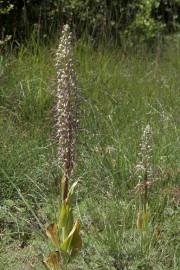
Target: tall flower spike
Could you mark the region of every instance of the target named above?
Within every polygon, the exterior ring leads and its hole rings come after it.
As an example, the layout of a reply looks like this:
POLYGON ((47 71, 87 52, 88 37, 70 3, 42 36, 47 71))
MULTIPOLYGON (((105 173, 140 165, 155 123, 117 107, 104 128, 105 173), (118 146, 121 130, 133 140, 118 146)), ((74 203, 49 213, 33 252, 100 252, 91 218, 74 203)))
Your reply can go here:
POLYGON ((78 126, 78 117, 77 113, 78 109, 78 90, 76 76, 74 69, 74 65, 72 57, 73 56, 72 45, 72 35, 70 29, 68 25, 64 25, 58 48, 56 54, 56 59, 57 81, 57 103, 56 107, 57 115, 57 127, 58 149, 58 157, 59 165, 63 167, 64 171, 63 186, 63 200, 67 199, 68 189, 68 185, 69 179, 73 169, 75 152, 76 131, 78 126))
POLYGON ((152 130, 149 124, 145 127, 145 128, 143 132, 142 139, 141 137, 141 142, 140 147, 141 145, 141 151, 140 153, 142 165, 144 170, 146 170, 148 175, 147 174, 148 179, 151 178, 152 171, 151 166, 150 160, 152 156, 152 130))
POLYGON ((140 151, 138 154, 139 158, 139 162, 136 166, 136 172, 140 174, 138 176, 140 181, 141 179, 142 181, 142 177, 141 173, 147 171, 148 180, 152 175, 151 161, 152 153, 152 130, 149 124, 145 127, 141 139, 140 147, 140 151))
POLYGON ((142 135, 141 140, 139 158, 139 162, 136 166, 136 171, 138 174, 139 182, 135 189, 139 190, 144 193, 143 197, 143 202, 145 212, 146 210, 146 206, 148 199, 148 188, 151 183, 152 177, 151 159, 152 157, 152 130, 149 124, 145 127, 145 128, 142 135))

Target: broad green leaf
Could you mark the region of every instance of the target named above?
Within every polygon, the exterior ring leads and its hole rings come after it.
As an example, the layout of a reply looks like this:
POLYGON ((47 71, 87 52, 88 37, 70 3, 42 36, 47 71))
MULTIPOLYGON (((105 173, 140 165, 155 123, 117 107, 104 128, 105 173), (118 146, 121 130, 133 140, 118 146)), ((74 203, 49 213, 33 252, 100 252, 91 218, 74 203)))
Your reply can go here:
MULTIPOLYGON (((70 205, 65 201, 66 202, 63 202, 60 208, 59 220, 58 224, 60 229, 61 228, 68 226, 66 225, 71 223, 74 221, 70 221, 73 219, 72 213, 72 209, 70 205)), ((72 230, 72 227, 71 228, 72 230)))
POLYGON ((76 182, 74 182, 69 190, 67 198, 67 201, 73 196, 74 192, 74 190, 78 182, 77 180, 76 182))
POLYGON ((71 231, 73 227, 73 212, 71 207, 68 212, 68 214, 65 226, 64 227, 64 239, 68 236, 71 231))
POLYGON ((67 202, 63 202, 61 206, 60 207, 59 222, 59 227, 64 227, 67 221, 67 220, 69 209, 68 210, 69 206, 65 203, 67 202))
POLYGON ((76 224, 75 222, 74 226, 68 236, 64 241, 61 246, 61 249, 66 252, 69 253, 69 250, 73 236, 74 233, 78 224, 76 220, 76 224))
POLYGON ((60 252, 58 251, 54 251, 56 252, 51 252, 48 256, 46 260, 45 259, 44 263, 47 267, 48 269, 53 270, 60 270, 62 269, 61 266, 62 265, 60 252))
POLYGON ((80 250, 82 245, 82 241, 80 235, 79 236, 80 226, 80 222, 81 221, 77 220, 74 225, 74 226, 68 236, 63 243, 62 242, 61 248, 63 251, 68 253, 68 254, 73 256, 74 255, 80 250))
POLYGON ((46 234, 55 246, 55 247, 59 248, 60 244, 58 233, 58 229, 57 224, 50 224, 46 229, 46 234))
MULTIPOLYGON (((74 182, 68 192, 68 194, 66 200, 69 204, 71 204, 73 193, 74 195, 74 190, 78 182, 77 180, 76 182, 74 182)), ((61 188, 62 194, 64 194, 65 182, 65 176, 63 176, 61 180, 61 188)))
POLYGON ((74 194, 74 190, 78 182, 76 182, 78 181, 74 182, 69 190, 66 200, 65 200, 67 204, 71 206, 72 203, 72 199, 74 194))

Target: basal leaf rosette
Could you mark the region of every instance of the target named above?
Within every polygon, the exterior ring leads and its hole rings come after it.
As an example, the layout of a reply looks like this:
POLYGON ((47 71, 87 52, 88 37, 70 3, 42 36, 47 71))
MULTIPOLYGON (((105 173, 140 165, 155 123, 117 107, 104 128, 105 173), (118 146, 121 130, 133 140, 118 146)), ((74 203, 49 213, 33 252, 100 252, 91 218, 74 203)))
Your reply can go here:
POLYGON ((47 267, 52 270, 61 269, 61 266, 63 262, 63 256, 68 258, 70 259, 77 254, 80 250, 82 246, 82 240, 80 234, 80 221, 78 218, 74 223, 73 215, 72 202, 72 198, 74 191, 75 185, 76 187, 77 182, 75 182, 70 189, 67 196, 66 200, 63 201, 60 208, 58 222, 57 224, 53 223, 49 225, 46 229, 46 234, 51 241, 54 246, 55 246, 56 250, 55 252, 51 252, 48 257, 44 262, 47 267))

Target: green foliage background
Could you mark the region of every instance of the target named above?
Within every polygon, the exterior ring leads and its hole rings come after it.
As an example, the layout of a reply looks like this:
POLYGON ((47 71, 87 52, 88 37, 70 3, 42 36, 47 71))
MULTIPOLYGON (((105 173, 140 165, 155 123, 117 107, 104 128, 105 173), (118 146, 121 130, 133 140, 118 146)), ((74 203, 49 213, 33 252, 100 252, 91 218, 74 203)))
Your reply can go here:
POLYGON ((30 0, 24 1, 18 0, 7 0, 9 1, 0 0, 0 27, 1 39, 6 35, 13 35, 17 40, 28 37, 33 30, 38 32, 38 34, 45 37, 57 31, 61 25, 68 22, 73 28, 77 36, 81 36, 83 33, 89 35, 96 39, 113 37, 113 39, 119 40, 136 35, 142 40, 151 40, 157 37, 161 33, 175 32, 179 30, 180 16, 180 0, 126 0, 112 0, 114 1, 107 0, 103 1, 99 0, 54 0, 44 1, 30 0))

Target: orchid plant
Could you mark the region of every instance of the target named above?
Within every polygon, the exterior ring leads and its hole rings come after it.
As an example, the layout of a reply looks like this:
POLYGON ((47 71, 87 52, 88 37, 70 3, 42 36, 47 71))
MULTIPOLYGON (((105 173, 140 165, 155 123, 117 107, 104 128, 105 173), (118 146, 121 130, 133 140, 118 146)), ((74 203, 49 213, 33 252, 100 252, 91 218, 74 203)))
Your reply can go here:
POLYGON ((73 183, 69 189, 69 183, 73 170, 75 157, 76 135, 78 128, 78 96, 79 98, 76 75, 74 68, 72 46, 72 35, 68 25, 64 25, 58 48, 56 54, 57 85, 57 94, 56 117, 57 129, 58 151, 58 161, 59 165, 63 170, 64 175, 61 181, 60 187, 62 196, 62 199, 59 206, 59 211, 56 223, 50 224, 46 229, 46 234, 53 244, 56 249, 50 253, 44 263, 49 270, 58 270, 66 268, 70 260, 78 253, 82 246, 82 242, 80 234, 80 219, 74 220, 73 213, 73 195, 77 182, 73 183))

